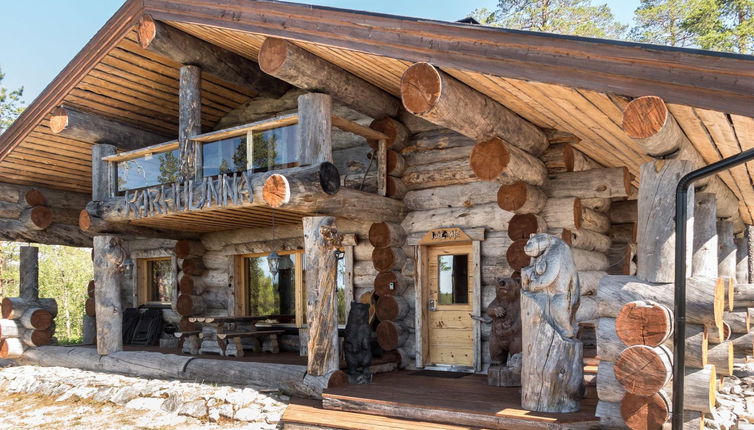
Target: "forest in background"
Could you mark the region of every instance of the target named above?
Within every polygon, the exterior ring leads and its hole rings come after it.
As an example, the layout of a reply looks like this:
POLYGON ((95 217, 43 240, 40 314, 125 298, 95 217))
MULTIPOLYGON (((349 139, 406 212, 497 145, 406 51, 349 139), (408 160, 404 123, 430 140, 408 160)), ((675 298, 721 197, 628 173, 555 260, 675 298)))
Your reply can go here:
MULTIPOLYGON (((82 339, 82 321, 87 293, 87 284, 93 277, 93 271, 90 248, 77 248, 52 245, 33 245, 39 247, 39 297, 56 298, 58 307, 58 314, 55 320, 56 328, 55 332, 57 340, 62 344, 79 343, 82 339)), ((2 241, 0 245, 0 297, 17 297, 19 293, 19 248, 27 244, 2 241)))

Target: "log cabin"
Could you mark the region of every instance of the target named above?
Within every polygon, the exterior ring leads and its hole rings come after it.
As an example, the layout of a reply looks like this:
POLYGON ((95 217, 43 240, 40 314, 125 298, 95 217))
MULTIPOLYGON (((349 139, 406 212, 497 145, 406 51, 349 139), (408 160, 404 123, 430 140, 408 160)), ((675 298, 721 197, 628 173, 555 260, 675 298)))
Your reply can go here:
POLYGON ((54 346, 55 299, 38 297, 36 247, 24 247, 21 256, 21 296, 2 299, 0 356, 40 365, 76 367, 152 377, 189 379, 275 388, 292 395, 322 400, 315 406, 291 404, 284 418, 285 428, 564 428, 662 428, 673 412, 683 416, 684 428, 700 428, 715 417, 717 382, 754 352, 750 322, 754 296, 748 229, 754 222, 753 166, 741 165, 696 184, 688 202, 687 312, 684 409, 675 411, 670 403, 675 266, 675 188, 683 174, 754 147, 754 57, 486 27, 467 22, 443 22, 290 3, 255 0, 128 0, 0 139, 0 239, 93 248, 94 280, 87 285, 84 346, 54 346), (533 286, 548 269, 557 265, 571 301, 563 325, 555 310, 537 307, 533 286), (348 355, 354 338, 367 339, 359 352, 371 355, 367 384, 354 384, 348 355), (521 304, 507 309, 498 289, 510 279, 523 281, 521 304), (498 346, 511 353, 518 335, 521 367, 498 362, 498 346), (520 321, 519 333, 500 336, 493 317, 520 321), (547 241, 546 251, 534 249, 537 237, 547 241))

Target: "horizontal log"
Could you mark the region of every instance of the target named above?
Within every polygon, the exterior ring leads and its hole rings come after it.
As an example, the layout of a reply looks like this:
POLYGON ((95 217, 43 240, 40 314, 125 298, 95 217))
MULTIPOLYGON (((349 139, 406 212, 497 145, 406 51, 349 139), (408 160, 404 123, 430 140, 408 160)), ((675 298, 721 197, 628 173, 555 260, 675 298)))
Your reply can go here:
POLYGON ((550 197, 577 197, 586 199, 593 198, 614 198, 629 197, 632 179, 627 167, 607 168, 587 170, 579 172, 570 172, 550 174, 549 179, 543 187, 543 191, 550 197))
POLYGON ((637 223, 625 223, 623 224, 612 224, 608 233, 608 235, 613 243, 636 243, 637 237, 637 223))
POLYGON ((376 314, 380 321, 401 321, 407 316, 411 308, 407 300, 401 296, 392 295, 394 296, 387 295, 389 296, 380 296, 376 303, 376 314))
POLYGON ((93 318, 96 317, 96 309, 95 298, 93 297, 89 297, 85 302, 85 314, 88 316, 93 318))
POLYGON ((751 328, 751 313, 754 312, 754 307, 750 310, 746 308, 744 309, 737 309, 733 311, 728 311, 724 312, 724 321, 729 324, 732 334, 744 334, 749 332, 751 328))
POLYGON ((471 228, 484 227, 487 232, 505 232, 508 228, 508 223, 511 218, 512 214, 500 210, 496 203, 492 203, 466 208, 446 208, 424 211, 414 211, 409 213, 401 224, 408 233, 425 232, 437 228, 457 227, 462 228, 471 228))
POLYGON ((26 330, 21 338, 20 338, 26 346, 31 347, 36 347, 43 346, 51 344, 52 340, 52 331, 48 330, 26 330))
POLYGON ((499 137, 512 145, 537 156, 543 153, 549 144, 546 137, 542 131, 502 105, 451 77, 428 63, 417 63, 408 68, 401 79, 401 98, 407 111, 422 118, 470 137, 478 141, 499 137))
POLYGON ((542 159, 550 173, 575 172, 602 167, 568 143, 554 143, 553 139, 549 137, 550 144, 546 151, 542 154, 542 159))
POLYGON ((745 333, 747 334, 734 335, 730 337, 730 342, 733 346, 734 350, 734 356, 737 358, 744 358, 754 355, 754 333, 745 333))
POLYGON ((413 280, 405 276, 400 272, 394 271, 388 272, 380 272, 374 279, 374 291, 377 296, 398 295, 402 295, 409 287, 413 285, 413 280))
POLYGON ((607 276, 607 272, 597 271, 578 271, 579 281, 582 296, 589 295, 596 295, 600 280, 605 276, 607 276))
POLYGON ((650 347, 643 345, 634 345, 628 347, 619 355, 614 364, 615 377, 628 393, 644 396, 649 396, 658 392, 669 382, 672 375, 672 353, 664 347, 650 347))
POLYGON ((81 111, 70 106, 61 106, 52 110, 49 125, 52 133, 58 135, 92 144, 111 144, 124 151, 139 149, 169 141, 176 138, 152 132, 129 124, 86 112, 81 111))
POLYGON ((636 251, 637 245, 634 243, 616 243, 607 251, 608 265, 609 263, 608 273, 612 275, 634 275, 636 272, 636 251))
POLYGON ((19 221, 27 228, 31 230, 44 230, 53 223, 53 212, 49 207, 43 206, 33 206, 23 210, 19 217, 19 221))
POLYGON ((48 310, 35 307, 31 307, 24 312, 19 320, 24 327, 28 329, 39 330, 48 330, 53 324, 53 316, 48 310))
POLYGON ((601 213, 607 213, 612 205, 612 200, 608 198, 582 198, 581 201, 583 207, 591 209, 601 213))
POLYGON ((518 181, 509 185, 501 185, 497 192, 497 202, 500 208, 506 211, 518 214, 535 214, 540 212, 544 207, 548 198, 538 187, 529 184, 523 181, 518 181))
MULTIPOLYGON (((389 116, 384 116, 378 115, 375 120, 373 120, 369 127, 376 130, 387 136, 386 145, 390 150, 387 157, 388 173, 396 176, 401 174, 403 169, 399 168, 397 164, 405 164, 405 160, 398 152, 409 144, 410 140, 410 131, 399 121, 389 116)), ((377 149, 378 142, 370 139, 367 142, 372 149, 377 149)), ((366 101, 360 101, 362 104, 366 101)))
POLYGON ((578 323, 597 320, 599 317, 598 307, 596 299, 594 296, 583 296, 582 294, 581 298, 580 303, 575 316, 575 321, 578 323))
POLYGON ((19 320, 7 319, 0 319, 0 338, 16 337, 20 337, 26 329, 23 325, 19 320))
POLYGON ((340 187, 340 176, 338 170, 332 163, 326 162, 313 166, 308 166, 300 168, 292 169, 286 174, 274 173, 265 180, 262 190, 262 196, 265 203, 274 208, 278 208, 290 206, 294 207, 308 204, 311 200, 324 198, 329 195, 333 195, 337 193, 340 187))
POLYGON ((374 248, 372 254, 371 258, 374 268, 379 272, 395 270, 401 270, 406 263, 407 256, 402 249, 397 247, 386 247, 382 248, 374 248))
MULTIPOLYGON (((639 300, 650 300, 666 306, 672 309, 674 301, 674 289, 673 284, 655 284, 643 281, 635 277, 625 276, 606 276, 601 280, 597 295, 599 300, 601 316, 616 317, 625 304, 639 300)), ((687 322, 694 324, 703 324, 721 331, 723 319, 724 291, 722 282, 703 278, 692 278, 687 279, 687 322)))
POLYGON ((402 180, 402 179, 391 176, 388 176, 385 180, 385 196, 390 198, 397 199, 403 199, 408 191, 408 187, 402 180))
POLYGON ((533 185, 542 186, 547 180, 547 169, 541 161, 523 150, 509 145, 502 139, 497 137, 479 142, 474 146, 469 157, 469 164, 476 177, 485 181, 492 181, 497 180, 505 173, 507 177, 512 177, 533 185))
POLYGON ((580 203, 580 199, 571 197, 569 198, 558 198, 548 199, 547 203, 542 211, 539 215, 545 220, 549 228, 560 228, 574 230, 582 229, 583 210, 580 203))
POLYGON ((405 230, 400 224, 385 222, 380 222, 371 224, 368 235, 369 241, 375 248, 396 247, 402 246, 405 242, 407 235, 405 230))
POLYGON ((77 225, 71 225, 54 223, 43 230, 30 230, 23 222, 13 219, 0 219, 0 240, 18 242, 25 242, 67 246, 86 247, 92 247, 92 233, 81 231, 77 225))
POLYGON ((589 251, 605 253, 610 249, 611 243, 611 239, 606 235, 592 231, 583 229, 569 229, 555 228, 548 231, 551 234, 559 237, 571 247, 589 251))
POLYGON ((623 200, 619 201, 613 202, 609 211, 608 212, 608 216, 612 224, 619 224, 638 223, 638 211, 637 200, 623 200))
POLYGON ((572 248, 571 251, 574 263, 578 271, 605 271, 608 267, 608 261, 606 255, 602 253, 576 248, 572 248))
POLYGON ((709 345, 707 353, 707 362, 715 366, 717 374, 723 376, 729 376, 733 375, 735 354, 734 351, 734 346, 732 342, 729 341, 718 344, 709 345))
POLYGON ((621 400, 621 415, 629 428, 639 430, 648 430, 661 428, 670 419, 671 403, 669 396, 662 390, 650 396, 639 396, 629 393, 621 400))
POLYGON ((671 337, 674 328, 672 312, 668 307, 651 301, 633 301, 623 306, 615 319, 616 333, 619 339, 628 346, 637 345, 644 345, 655 347, 662 345, 671 337))
POLYGON ((200 241, 178 240, 175 245, 174 251, 176 258, 182 259, 200 257, 207 251, 200 241))
POLYGON ((209 73, 227 82, 242 88, 247 88, 262 96, 276 98, 286 93, 291 86, 262 72, 257 64, 246 58, 223 48, 205 41, 159 21, 153 20, 149 15, 144 15, 139 23, 137 35, 141 47, 180 64, 188 64, 195 65, 201 68, 203 72, 209 73))
POLYGON ((530 264, 531 258, 525 251, 525 247, 528 241, 528 237, 527 239, 520 239, 513 242, 506 252, 506 260, 513 271, 518 271, 530 264))
POLYGON ((0 358, 4 359, 8 359, 17 358, 22 356, 27 347, 21 338, 5 338, 0 340, 0 358))
POLYGON ((377 327, 376 331, 377 337, 377 341, 382 349, 385 351, 392 351, 404 345, 410 334, 408 330, 402 325, 392 321, 381 321, 377 327))
POLYGON ((181 267, 182 273, 192 276, 201 276, 205 273, 207 269, 202 259, 200 258, 188 258, 183 260, 181 267))
MULTIPOLYGON (((645 96, 632 100, 626 107, 623 114, 623 130, 643 148, 646 153, 654 157, 667 157, 691 161, 694 170, 706 166, 706 162, 682 130, 662 99, 654 96, 645 96)), ((711 192, 715 194, 717 199, 717 215, 723 218, 738 217, 738 200, 728 187, 716 176, 698 181, 697 187, 702 186, 703 192, 711 192)))
POLYGON ((206 308, 205 302, 201 296, 183 294, 178 296, 175 309, 178 314, 185 317, 192 316, 197 316, 204 312, 206 308))
POLYGON ((580 228, 596 232, 602 234, 607 234, 610 229, 610 223, 609 219, 606 215, 588 208, 582 208, 582 211, 580 228))
POLYGON ((105 217, 121 218, 118 215, 111 212, 102 212, 102 206, 100 202, 90 202, 87 207, 80 212, 79 219, 79 229, 87 235, 119 235, 148 238, 163 238, 180 240, 184 239, 194 240, 199 236, 195 233, 181 231, 157 229, 127 224, 122 220, 110 222, 105 217))
POLYGON ((400 105, 400 101, 388 93, 341 68, 297 46, 293 42, 268 36, 261 47, 258 56, 258 62, 261 69, 266 73, 302 89, 327 93, 344 104, 375 119, 386 117, 397 117, 400 105))
POLYGON ((7 319, 20 319, 27 310, 37 307, 48 311, 54 319, 57 315, 58 309, 56 300, 52 298, 41 298, 36 301, 23 300, 23 298, 15 297, 7 297, 2 299, 2 318, 7 319))
POLYGON ((748 283, 744 284, 735 284, 734 289, 733 299, 736 306, 743 307, 754 307, 754 284, 748 283))
POLYGON ((489 182, 477 181, 466 184, 444 186, 411 191, 406 194, 403 200, 406 206, 410 210, 427 210, 454 207, 470 207, 481 204, 492 203, 496 201, 496 194, 500 188, 499 184, 489 182))

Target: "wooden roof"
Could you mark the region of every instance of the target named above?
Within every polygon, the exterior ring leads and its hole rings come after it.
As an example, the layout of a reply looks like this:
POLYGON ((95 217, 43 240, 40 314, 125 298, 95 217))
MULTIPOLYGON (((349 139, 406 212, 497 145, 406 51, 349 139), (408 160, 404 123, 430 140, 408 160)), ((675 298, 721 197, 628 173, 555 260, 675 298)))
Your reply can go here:
MULTIPOLYGON (((654 95, 664 98, 686 134, 708 163, 753 147, 754 135, 754 57, 498 29, 268 1, 240 0, 219 0, 210 4, 200 0, 145 0, 128 2, 0 140, 0 181, 38 184, 86 192, 90 185, 90 145, 51 135, 45 121, 50 109, 63 102, 156 131, 177 134, 177 65, 141 49, 135 42, 132 27, 144 12, 188 33, 255 61, 261 45, 267 36, 286 37, 311 52, 398 96, 400 79, 406 68, 417 61, 430 61, 459 80, 489 96, 539 126, 571 132, 582 140, 575 146, 605 166, 626 166, 638 177, 640 164, 650 160, 621 129, 622 110, 631 97, 654 95)), ((212 128, 218 118, 255 95, 209 77, 204 80, 203 118, 205 128, 212 128)), ((723 173, 721 178, 741 200, 743 220, 751 224, 754 211, 754 164, 723 173)))

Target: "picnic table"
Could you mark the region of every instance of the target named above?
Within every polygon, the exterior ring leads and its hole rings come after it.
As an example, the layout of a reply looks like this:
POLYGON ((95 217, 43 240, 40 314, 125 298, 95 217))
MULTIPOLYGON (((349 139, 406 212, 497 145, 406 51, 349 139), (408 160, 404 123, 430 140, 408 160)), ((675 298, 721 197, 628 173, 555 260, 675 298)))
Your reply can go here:
MULTIPOLYGON (((270 320, 287 321, 293 320, 291 315, 267 315, 264 316, 205 317, 199 316, 188 318, 190 322, 205 324, 215 328, 218 344, 224 357, 226 355, 228 342, 232 341, 236 348, 236 357, 244 357, 243 339, 250 339, 252 343, 253 352, 263 351, 263 344, 260 340, 268 339, 269 341, 266 351, 274 353, 279 353, 278 335, 282 334, 286 331, 276 329, 260 330, 255 326, 258 322, 270 320)), ((193 331, 189 332, 176 332, 176 336, 188 343, 189 354, 198 354, 202 341, 204 337, 202 331, 193 331)))

